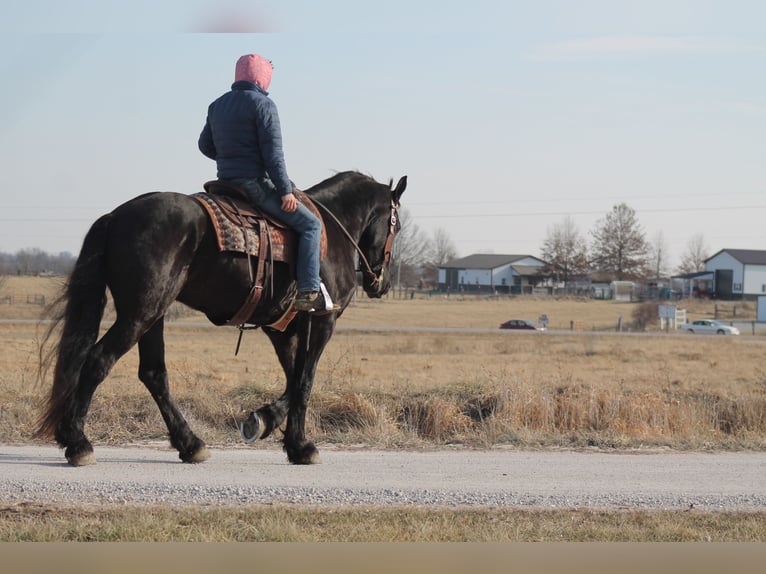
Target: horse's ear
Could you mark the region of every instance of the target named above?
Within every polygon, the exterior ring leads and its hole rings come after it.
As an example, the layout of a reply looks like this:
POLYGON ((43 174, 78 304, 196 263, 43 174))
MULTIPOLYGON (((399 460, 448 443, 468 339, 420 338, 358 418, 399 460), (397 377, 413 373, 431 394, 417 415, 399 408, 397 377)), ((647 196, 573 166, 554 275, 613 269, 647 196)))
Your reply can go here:
POLYGON ((401 177, 395 188, 392 191, 392 198, 394 202, 398 204, 401 196, 406 188, 407 182, 407 175, 401 177))

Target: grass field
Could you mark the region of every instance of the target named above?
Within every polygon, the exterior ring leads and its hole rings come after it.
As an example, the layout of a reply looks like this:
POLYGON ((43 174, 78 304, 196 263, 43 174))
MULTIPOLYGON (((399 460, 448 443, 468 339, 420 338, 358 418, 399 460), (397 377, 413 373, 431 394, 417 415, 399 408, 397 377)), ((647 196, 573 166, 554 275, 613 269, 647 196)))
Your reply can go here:
MULTIPOLYGON (((410 299, 359 300, 348 309, 319 366, 306 429, 316 442, 382 448, 438 448, 447 444, 478 447, 635 449, 658 448, 707 450, 736 449, 763 450, 766 445, 766 369, 763 362, 766 337, 746 334, 739 337, 665 335, 649 324, 649 335, 613 334, 621 314, 627 330, 638 303, 521 297, 496 299, 418 298, 410 299), (534 320, 544 312, 554 328, 568 329, 573 322, 583 331, 562 334, 503 332, 495 327, 512 316, 534 320), (487 331, 449 332, 375 331, 364 327, 463 327, 487 331)), ((533 511, 380 510, 253 508, 196 509, 88 508, 0 507, 0 540, 291 540, 536 541, 540 540, 659 541, 764 541, 764 516, 760 513, 533 511)), ((171 390, 196 432, 209 444, 224 445, 239 442, 234 418, 275 398, 283 389, 283 376, 266 337, 259 331, 246 332, 240 354, 234 357, 237 330, 200 326, 201 316, 178 308, 166 331, 171 390)), ((46 326, 29 323, 0 324, 0 443, 28 442, 49 381, 37 381, 39 346, 46 326)), ((137 353, 134 349, 117 364, 96 394, 86 428, 95 445, 163 439, 166 429, 149 395, 137 379, 137 353)), ((11 296, 15 302, 0 304, 0 319, 37 319, 62 282, 56 278, 0 278, 0 301, 11 296)), ((751 320, 755 308, 740 302, 719 305, 717 312, 751 320)), ((713 316, 713 302, 688 302, 689 318, 713 316)))
MULTIPOLYGON (((762 449, 766 443, 766 370, 762 360, 766 336, 727 337, 675 335, 658 332, 637 336, 613 334, 620 314, 626 326, 638 304, 604 301, 536 298, 466 299, 433 298, 358 300, 339 321, 340 327, 320 363, 309 415, 308 433, 320 442, 364 444, 385 449, 456 444, 485 448, 493 445, 620 448, 663 447, 682 449, 762 449), (546 312, 553 327, 574 322, 591 326, 589 330, 562 334, 499 331, 496 325, 508 317, 533 317, 546 312), (464 327, 488 329, 480 332, 385 332, 363 329, 364 327, 464 327)), ((234 357, 237 330, 207 326, 198 314, 178 312, 179 323, 166 327, 167 355, 172 391, 197 431, 210 444, 224 444, 238 440, 234 418, 275 398, 283 389, 283 375, 267 339, 259 330, 246 333, 240 354, 234 357), (208 400, 212 391, 218 400, 208 400)), ((164 437, 165 429, 154 404, 137 378, 137 353, 135 349, 123 358, 98 390, 88 420, 89 433, 95 441, 113 443, 164 437)), ((9 400, 2 410, 0 441, 25 441, 32 433, 38 404, 48 384, 36 385, 36 369, 44 326, 31 323, 0 325, 0 388, 9 400)), ((60 279, 7 277, 0 293, 26 290, 39 293, 49 302, 60 279)), ((24 302, 0 307, 4 317, 15 314, 31 318, 33 306, 39 318, 42 306, 24 302)), ((696 303, 695 313, 709 316, 713 303, 696 303)), ((743 317, 750 309, 740 301, 738 316, 743 317)))

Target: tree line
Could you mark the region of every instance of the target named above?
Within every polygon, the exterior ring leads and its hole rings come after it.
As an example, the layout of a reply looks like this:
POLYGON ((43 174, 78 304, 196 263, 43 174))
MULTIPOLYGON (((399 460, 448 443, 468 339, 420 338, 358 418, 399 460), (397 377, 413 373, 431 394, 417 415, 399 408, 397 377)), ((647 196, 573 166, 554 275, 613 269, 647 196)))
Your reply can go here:
MULTIPOLYGON (((546 260, 545 272, 565 284, 582 277, 595 274, 609 279, 635 281, 656 280, 666 276, 670 273, 664 235, 660 232, 649 241, 633 210, 625 202, 614 206, 606 216, 598 221, 590 232, 591 242, 587 241, 570 216, 549 228, 541 250, 541 259, 546 260)), ((703 236, 698 234, 690 239, 675 272, 679 274, 693 273, 704 270, 708 252, 703 236)))
POLYGON ((0 252, 0 275, 37 275, 41 274, 66 275, 73 269, 76 259, 74 255, 68 252, 61 252, 57 254, 51 254, 36 248, 19 250, 15 253, 0 252))
MULTIPOLYGON (((588 277, 603 280, 648 281, 657 280, 673 273, 682 274, 704 271, 709 251, 701 234, 695 235, 690 239, 679 265, 671 270, 665 239, 661 232, 648 239, 633 209, 624 203, 617 205, 595 224, 588 237, 581 232, 570 216, 549 228, 540 250, 540 259, 546 262, 542 272, 557 283, 566 285, 576 280, 588 277)), ((439 266, 457 257, 457 251, 447 232, 438 228, 431 237, 421 231, 408 215, 406 210, 401 211, 402 228, 398 236, 392 264, 394 284, 411 287, 436 284, 439 266)))

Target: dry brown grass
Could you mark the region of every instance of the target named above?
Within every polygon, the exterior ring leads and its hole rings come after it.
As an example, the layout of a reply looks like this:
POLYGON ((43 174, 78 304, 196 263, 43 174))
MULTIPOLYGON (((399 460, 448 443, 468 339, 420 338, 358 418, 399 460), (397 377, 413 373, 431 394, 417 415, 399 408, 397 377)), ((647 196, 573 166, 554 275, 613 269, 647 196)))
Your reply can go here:
MULTIPOLYGON (((345 444, 363 444, 384 448, 461 444, 469 446, 570 447, 636 448, 665 446, 682 449, 763 449, 766 444, 766 369, 761 365, 766 339, 757 335, 732 338, 666 335, 614 336, 595 331, 570 334, 500 332, 495 326, 512 316, 535 318, 544 311, 554 322, 580 321, 596 328, 614 325, 619 314, 629 317, 635 305, 601 301, 524 298, 489 300, 434 299, 358 301, 338 322, 361 330, 339 329, 320 363, 306 429, 315 440, 345 444), (382 332, 362 329, 363 326, 487 327, 487 332, 382 332)), ((234 358, 237 330, 189 325, 169 325, 167 331, 167 358, 172 390, 193 427, 210 444, 227 444, 238 440, 234 418, 273 399, 283 391, 283 375, 268 341, 260 331, 246 333, 240 355, 234 358)), ((0 442, 21 442, 31 437, 38 405, 46 388, 34 384, 42 328, 32 324, 0 324, 0 442)), ((99 443, 119 443, 162 438, 166 429, 149 395, 137 379, 137 352, 133 350, 117 364, 107 381, 98 389, 88 420, 88 434, 99 443)), ((34 279, 53 286, 56 279, 34 279)))
POLYGON ((746 513, 663 511, 604 511, 581 509, 547 510, 390 508, 310 508, 275 506, 169 508, 165 507, 61 507, 25 505, 0 507, 0 541, 111 542, 483 542, 537 542, 541 541, 600 542, 762 542, 766 537, 766 515, 761 512, 746 513))

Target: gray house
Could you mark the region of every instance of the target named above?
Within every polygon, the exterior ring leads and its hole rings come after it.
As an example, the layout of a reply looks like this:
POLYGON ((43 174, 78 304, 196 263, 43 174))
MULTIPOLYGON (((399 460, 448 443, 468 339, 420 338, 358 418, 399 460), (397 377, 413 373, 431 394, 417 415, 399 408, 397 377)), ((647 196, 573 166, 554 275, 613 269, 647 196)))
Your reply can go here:
POLYGON ((712 280, 714 293, 716 297, 725 299, 730 298, 744 298, 753 299, 757 296, 766 294, 766 251, 762 250, 728 249, 723 249, 707 259, 705 263, 706 271, 712 280))
POLYGON ((766 295, 766 251, 762 250, 728 249, 723 249, 705 260, 705 271, 676 276, 672 277, 673 282, 681 285, 680 291, 682 296, 693 296, 714 297, 722 299, 754 299, 759 296, 766 295))
POLYGON ((517 294, 531 292, 532 288, 545 279, 539 273, 545 265, 544 260, 528 255, 475 254, 462 258, 453 260, 441 265, 438 269, 438 287, 439 291, 460 292, 513 293, 517 294))

